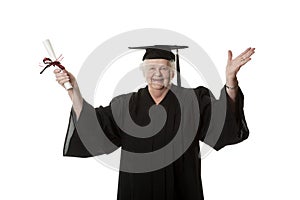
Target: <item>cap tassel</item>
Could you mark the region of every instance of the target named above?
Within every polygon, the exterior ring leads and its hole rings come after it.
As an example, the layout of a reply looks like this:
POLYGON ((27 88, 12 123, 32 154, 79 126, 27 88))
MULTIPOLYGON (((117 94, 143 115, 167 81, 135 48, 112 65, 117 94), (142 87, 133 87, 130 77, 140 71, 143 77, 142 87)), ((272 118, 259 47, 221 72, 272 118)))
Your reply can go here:
POLYGON ((179 58, 178 49, 176 49, 176 63, 177 77, 177 86, 181 87, 181 80, 180 71, 179 58))

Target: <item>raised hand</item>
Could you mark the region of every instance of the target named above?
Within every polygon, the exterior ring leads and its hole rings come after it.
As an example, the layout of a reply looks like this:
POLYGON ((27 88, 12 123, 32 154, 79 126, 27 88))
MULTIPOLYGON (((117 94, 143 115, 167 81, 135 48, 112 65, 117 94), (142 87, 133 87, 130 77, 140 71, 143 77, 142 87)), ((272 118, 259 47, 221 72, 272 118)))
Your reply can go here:
POLYGON ((61 86, 65 86, 63 84, 69 81, 71 82, 71 83, 73 87, 76 83, 76 80, 74 76, 69 72, 65 70, 57 69, 56 69, 52 72, 54 72, 56 79, 56 80, 61 86))
MULTIPOLYGON (((248 47, 243 53, 242 53, 238 56, 236 58, 232 59, 232 53, 230 49, 228 52, 228 59, 226 69, 226 83, 227 93, 232 101, 230 102, 233 103, 234 103, 237 95, 238 87, 237 73, 238 73, 241 67, 251 60, 251 56, 255 53, 255 48, 248 47)), ((234 112, 235 110, 235 106, 232 106, 233 110, 234 112)))
POLYGON ((251 56, 255 53, 255 48, 248 47, 243 53, 242 53, 238 56, 236 58, 232 59, 232 52, 230 49, 228 52, 228 59, 226 69, 226 81, 232 82, 232 81, 236 79, 236 76, 241 67, 251 60, 251 56))

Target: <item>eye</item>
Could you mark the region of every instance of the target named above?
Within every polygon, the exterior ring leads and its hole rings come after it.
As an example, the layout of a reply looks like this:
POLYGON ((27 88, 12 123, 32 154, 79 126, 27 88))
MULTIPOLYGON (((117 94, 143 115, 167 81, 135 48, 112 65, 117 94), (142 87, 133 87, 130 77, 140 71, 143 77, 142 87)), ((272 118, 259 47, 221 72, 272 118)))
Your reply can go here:
POLYGON ((162 69, 160 70, 167 71, 168 69, 168 67, 164 66, 160 68, 162 69))

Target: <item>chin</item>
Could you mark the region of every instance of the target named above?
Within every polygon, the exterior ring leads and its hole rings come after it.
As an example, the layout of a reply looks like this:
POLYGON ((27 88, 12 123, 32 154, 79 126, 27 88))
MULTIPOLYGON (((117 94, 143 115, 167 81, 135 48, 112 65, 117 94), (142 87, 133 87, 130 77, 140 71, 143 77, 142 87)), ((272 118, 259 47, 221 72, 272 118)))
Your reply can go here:
POLYGON ((159 82, 153 81, 150 79, 146 82, 148 82, 148 86, 152 88, 152 89, 161 90, 167 88, 170 84, 170 82, 166 80, 159 82))
POLYGON ((148 84, 151 88, 156 89, 163 89, 166 87, 162 84, 151 83, 149 84, 148 84))

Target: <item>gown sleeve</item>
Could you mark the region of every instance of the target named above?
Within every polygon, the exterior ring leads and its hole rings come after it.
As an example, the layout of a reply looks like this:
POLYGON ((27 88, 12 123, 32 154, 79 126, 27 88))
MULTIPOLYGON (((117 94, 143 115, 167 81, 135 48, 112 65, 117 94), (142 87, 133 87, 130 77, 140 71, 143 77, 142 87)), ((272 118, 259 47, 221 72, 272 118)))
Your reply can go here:
POLYGON ((88 103, 83 99, 83 106, 78 120, 76 119, 76 115, 72 107, 71 110, 68 127, 63 150, 63 156, 80 157, 89 157, 101 155, 110 153, 114 151, 121 146, 120 131, 113 118, 111 108, 111 104, 106 107, 101 107, 95 108, 88 103))
POLYGON ((227 94, 225 84, 223 88, 222 87, 220 98, 217 100, 210 91, 210 90, 206 88, 201 86, 195 89, 195 90, 199 103, 200 110, 199 139, 203 142, 214 148, 217 151, 224 147, 228 145, 235 144, 239 143, 248 138, 249 134, 249 129, 248 129, 243 109, 244 105, 244 96, 240 88, 238 86, 238 91, 235 102, 234 104, 231 104, 229 95, 227 94), (236 106, 233 110, 232 106, 236 106))

